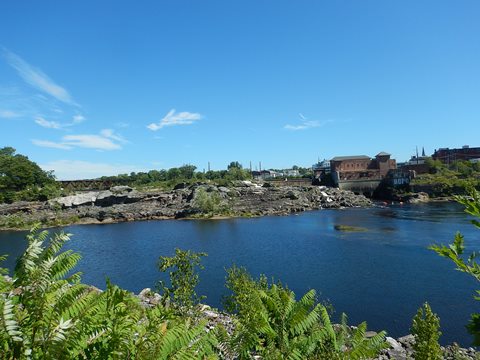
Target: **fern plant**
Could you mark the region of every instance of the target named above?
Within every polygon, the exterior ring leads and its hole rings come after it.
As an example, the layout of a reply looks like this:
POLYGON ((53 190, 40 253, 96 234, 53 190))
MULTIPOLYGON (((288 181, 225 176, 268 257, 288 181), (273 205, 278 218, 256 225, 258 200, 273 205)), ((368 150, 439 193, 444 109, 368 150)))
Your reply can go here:
POLYGON ((385 340, 386 332, 382 331, 370 338, 365 337, 367 326, 366 321, 355 327, 348 326, 346 313, 341 315, 341 322, 335 326, 331 323, 330 317, 326 308, 322 306, 321 311, 321 329, 320 346, 315 354, 315 358, 320 359, 345 360, 350 359, 354 360, 359 359, 369 359, 375 357, 383 349, 389 347, 385 340))
POLYGON ((237 311, 238 317, 237 330, 234 335, 231 343, 240 358, 249 359, 253 353, 259 354, 265 359, 365 359, 373 357, 386 347, 385 338, 385 332, 381 332, 369 339, 365 338, 366 323, 362 323, 355 330, 346 325, 346 316, 342 316, 342 324, 335 330, 330 320, 326 307, 316 302, 316 290, 310 290, 297 301, 294 292, 279 283, 269 285, 264 276, 258 282, 252 279, 245 269, 235 267, 228 270, 227 285, 233 293, 226 301, 227 308, 237 311))
MULTIPOLYGON (((143 308, 134 295, 107 282, 107 289, 102 292, 80 283, 80 274, 72 272, 81 256, 69 250, 60 252, 65 242, 69 240, 69 234, 59 233, 49 238, 46 231, 39 232, 36 226, 28 236, 28 247, 17 263, 12 282, 0 275, 0 354, 3 359, 170 359, 215 358, 214 350, 217 342, 213 332, 206 333, 204 323, 191 323, 189 319, 179 317, 159 305, 154 308, 143 308)), ((1 274, 5 273, 5 269, 0 269, 1 274)))

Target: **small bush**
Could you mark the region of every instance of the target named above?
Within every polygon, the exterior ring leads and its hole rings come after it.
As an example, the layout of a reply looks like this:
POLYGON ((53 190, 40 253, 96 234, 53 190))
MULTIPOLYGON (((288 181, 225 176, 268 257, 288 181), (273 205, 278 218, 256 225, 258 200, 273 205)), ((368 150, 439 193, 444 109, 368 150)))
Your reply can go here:
POLYGON ((428 303, 425 303, 418 311, 414 318, 411 331, 415 338, 414 350, 415 352, 415 359, 420 360, 433 360, 442 359, 442 354, 438 340, 441 334, 439 330, 440 326, 440 320, 438 316, 433 313, 428 303))

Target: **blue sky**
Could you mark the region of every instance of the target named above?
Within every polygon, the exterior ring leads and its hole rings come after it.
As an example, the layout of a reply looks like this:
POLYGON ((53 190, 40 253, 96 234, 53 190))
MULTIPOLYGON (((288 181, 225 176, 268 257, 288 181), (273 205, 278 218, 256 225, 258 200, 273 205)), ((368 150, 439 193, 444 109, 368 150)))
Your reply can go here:
POLYGON ((260 0, 222 1, 4 1, 0 2, 0 146, 11 146, 63 179, 88 178, 105 175, 194 164, 202 171, 210 161, 212 169, 224 169, 230 161, 262 163, 263 167, 284 168, 294 165, 309 166, 319 158, 331 158, 338 155, 374 155, 381 151, 390 152, 399 162, 408 159, 418 146, 430 154, 438 147, 480 146, 480 2, 473 0, 455 1, 302 1, 260 0))

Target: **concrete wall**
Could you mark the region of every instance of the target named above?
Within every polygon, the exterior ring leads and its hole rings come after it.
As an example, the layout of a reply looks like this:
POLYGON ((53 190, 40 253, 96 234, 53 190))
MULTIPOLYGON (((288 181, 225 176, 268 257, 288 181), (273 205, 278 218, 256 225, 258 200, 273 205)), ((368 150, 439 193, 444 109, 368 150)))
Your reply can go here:
POLYGON ((375 190, 380 184, 381 180, 356 180, 352 181, 341 181, 338 183, 338 187, 343 190, 348 190, 352 191, 356 193, 372 195, 375 190))

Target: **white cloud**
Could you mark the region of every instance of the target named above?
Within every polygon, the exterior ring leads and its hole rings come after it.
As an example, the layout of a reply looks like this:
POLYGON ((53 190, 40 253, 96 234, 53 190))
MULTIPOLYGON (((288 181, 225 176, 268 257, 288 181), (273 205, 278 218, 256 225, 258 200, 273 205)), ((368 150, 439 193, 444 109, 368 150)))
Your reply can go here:
POLYGON ((38 115, 35 119, 35 123, 36 123, 41 126, 47 128, 56 129, 60 129, 69 127, 74 126, 84 121, 85 119, 86 118, 81 115, 76 115, 72 117, 72 122, 68 123, 61 123, 57 121, 50 121, 38 115))
POLYGON ((304 130, 308 130, 306 129, 321 127, 331 122, 333 122, 333 120, 320 121, 316 120, 309 120, 301 113, 299 113, 299 118, 300 116, 301 120, 300 124, 293 125, 289 124, 285 125, 284 129, 293 131, 304 130))
POLYGON ((97 178, 103 176, 110 176, 125 173, 147 171, 134 165, 124 164, 118 164, 100 163, 77 160, 56 160, 44 164, 40 164, 41 168, 48 171, 53 170, 56 177, 60 180, 66 180, 89 179, 97 178))
POLYGON ((0 118, 10 119, 19 117, 23 116, 19 113, 11 110, 1 110, 0 108, 0 118))
POLYGON ((71 149, 75 147, 86 148, 100 150, 108 150, 106 151, 122 149, 122 146, 118 143, 128 143, 122 136, 116 134, 110 129, 105 129, 100 132, 100 135, 93 134, 71 135, 66 135, 62 137, 60 142, 54 142, 42 140, 32 140, 32 143, 38 146, 62 149, 71 149))
POLYGON ((164 127, 169 126, 184 125, 188 125, 192 124, 196 121, 202 119, 202 115, 198 113, 182 112, 176 114, 175 109, 171 109, 168 113, 159 123, 152 123, 147 126, 147 128, 153 131, 157 131, 164 127))
POLYGON ((127 143, 127 141, 121 136, 117 134, 116 135, 112 129, 102 129, 100 133, 103 137, 118 141, 119 142, 123 143, 127 143))
POLYGON ((20 57, 7 49, 3 49, 4 55, 9 65, 13 67, 24 80, 26 82, 35 88, 44 92, 58 100, 66 104, 78 106, 66 89, 57 84, 39 69, 33 67, 20 57))
POLYGON ((73 124, 78 124, 86 120, 86 118, 82 115, 78 114, 74 116, 73 116, 72 120, 73 124))
POLYGON ((100 135, 67 135, 62 138, 64 144, 76 147, 88 148, 100 150, 114 150, 121 149, 121 146, 110 139, 100 135))
POLYGON ((55 129, 59 129, 63 126, 61 124, 55 121, 49 121, 41 117, 37 117, 34 122, 41 126, 47 128, 55 129))
POLYGON ((31 140, 33 144, 38 146, 43 147, 59 149, 66 150, 70 150, 72 147, 66 144, 60 143, 56 143, 51 141, 43 140, 38 140, 34 139, 32 140, 31 140))

